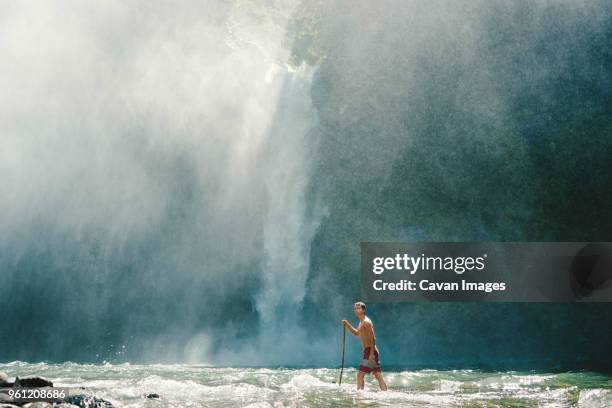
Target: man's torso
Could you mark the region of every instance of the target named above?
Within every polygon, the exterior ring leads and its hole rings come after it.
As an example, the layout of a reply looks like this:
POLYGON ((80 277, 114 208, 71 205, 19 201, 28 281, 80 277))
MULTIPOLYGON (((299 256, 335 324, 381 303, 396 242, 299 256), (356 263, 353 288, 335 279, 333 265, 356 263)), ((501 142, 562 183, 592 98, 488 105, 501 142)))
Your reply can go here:
POLYGON ((359 337, 362 343, 364 349, 368 347, 372 347, 375 346, 375 337, 373 325, 371 320, 367 317, 365 317, 364 321, 360 323, 358 330, 359 330, 359 337), (365 330, 361 330, 363 325, 365 326, 365 330), (364 323, 370 323, 365 325, 364 323))

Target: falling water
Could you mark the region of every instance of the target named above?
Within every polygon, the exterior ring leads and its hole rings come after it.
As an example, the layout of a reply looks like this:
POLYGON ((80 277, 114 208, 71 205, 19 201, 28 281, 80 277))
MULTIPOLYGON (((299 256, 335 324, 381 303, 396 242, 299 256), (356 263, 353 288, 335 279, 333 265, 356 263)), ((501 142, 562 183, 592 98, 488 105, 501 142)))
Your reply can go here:
POLYGON ((13 311, 0 340, 11 348, 21 341, 11 334, 19 330, 32 344, 20 346, 25 359, 38 357, 91 360, 116 359, 175 360, 261 364, 271 361, 271 354, 254 354, 250 351, 274 344, 269 340, 298 321, 309 267, 309 247, 317 222, 306 202, 315 139, 308 131, 317 122, 309 95, 314 68, 291 65, 287 27, 297 1, 255 2, 208 2, 194 2, 181 7, 143 2, 138 12, 123 3, 79 4, 66 14, 64 4, 36 7, 18 3, 5 11, 2 42, 8 64, 0 66, 1 77, 13 84, 0 98, 3 114, 0 144, 0 168, 4 181, 0 186, 0 262, 10 292, 0 296, 0 306, 13 311), (37 65, 27 63, 34 54, 46 63, 37 65), (105 24, 89 24, 93 12, 105 24), (23 330, 19 323, 26 315, 31 324, 23 330), (49 297, 70 300, 51 303, 49 297), (91 345, 86 349, 76 346, 83 342, 91 345))
POLYGON ((254 47, 260 52, 262 62, 269 65, 264 80, 267 84, 266 91, 274 94, 276 102, 274 112, 268 112, 270 120, 269 125, 259 140, 258 150, 262 149, 258 160, 263 162, 262 177, 263 198, 265 205, 262 230, 263 252, 260 290, 256 297, 255 304, 260 320, 260 336, 255 347, 265 350, 268 356, 263 361, 280 360, 299 348, 296 335, 309 268, 310 243, 317 227, 316 212, 308 211, 306 196, 310 180, 310 155, 316 147, 316 139, 309 132, 316 122, 316 116, 309 96, 314 68, 304 65, 295 67, 288 64, 289 54, 285 40, 287 36, 285 29, 296 2, 285 2, 280 9, 267 14, 280 18, 273 26, 267 25, 269 37, 260 35, 262 26, 247 24, 247 30, 242 30, 243 24, 233 20, 231 34, 237 43, 254 47), (279 343, 286 344, 286 351, 279 350, 279 343))
POLYGON ((279 312, 291 314, 297 312, 305 294, 305 283, 308 271, 309 246, 316 226, 315 220, 308 219, 306 213, 306 191, 309 180, 309 173, 307 152, 313 144, 313 140, 308 140, 308 130, 314 118, 307 95, 310 74, 304 66, 295 72, 283 72, 283 88, 275 121, 268 137, 270 156, 267 160, 265 183, 267 206, 264 228, 264 289, 258 298, 258 309, 262 315, 262 321, 266 324, 271 324, 280 316, 279 312))
MULTIPOLYGON (((289 57, 285 30, 295 2, 285 2, 281 12, 268 13, 274 16, 282 16, 273 29, 266 27, 274 33, 260 44, 261 32, 253 33, 253 25, 247 24, 248 30, 241 33, 242 24, 233 21, 231 33, 239 44, 247 44, 256 48, 268 67, 265 79, 267 91, 275 94, 276 103, 274 112, 270 112, 270 123, 259 141, 261 152, 259 159, 263 164, 262 175, 262 186, 265 205, 262 228, 263 256, 261 271, 261 287, 254 302, 260 319, 259 337, 255 342, 255 350, 264 350, 264 360, 248 360, 256 363, 277 361, 281 362, 286 356, 294 354, 302 342, 298 325, 309 267, 310 243, 317 227, 316 213, 307 207, 306 196, 310 180, 310 157, 317 145, 315 137, 308 132, 316 122, 316 116, 309 96, 314 68, 304 65, 297 67, 287 64, 289 57), (284 344, 284 349, 279 348, 279 344, 284 344)), ((253 356, 263 354, 259 352, 253 353, 253 343, 249 343, 246 351, 238 352, 239 357, 246 352, 253 356)))

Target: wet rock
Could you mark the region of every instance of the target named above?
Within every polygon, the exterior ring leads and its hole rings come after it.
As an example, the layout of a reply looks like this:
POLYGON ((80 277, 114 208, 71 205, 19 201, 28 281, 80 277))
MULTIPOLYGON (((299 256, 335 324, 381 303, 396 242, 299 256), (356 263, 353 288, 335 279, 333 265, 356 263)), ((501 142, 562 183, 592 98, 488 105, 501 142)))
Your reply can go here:
POLYGON ((0 392, 0 406, 3 404, 8 404, 12 400, 9 396, 7 392, 0 392))
POLYGON ((1 371, 0 372, 0 387, 7 387, 10 383, 11 385, 13 384, 9 382, 8 375, 5 373, 1 371))
POLYGON ((65 399, 66 403, 72 404, 82 408, 114 408, 110 402, 100 398, 90 395, 77 395, 71 396, 65 399))
POLYGON ((33 403, 28 403, 24 405, 23 404, 23 408, 53 408, 53 406, 51 403, 45 402, 31 402, 33 403))
MULTIPOLYGON (((111 402, 105 400, 86 393, 68 396, 61 402, 52 403, 40 401, 25 403, 13 402, 8 396, 8 390, 0 393, 0 408, 114 408, 111 402)), ((0 388, 5 387, 41 388, 48 387, 53 387, 53 382, 41 376, 29 376, 21 378, 17 377, 14 383, 8 383, 8 376, 4 373, 0 371, 0 388), (10 385, 2 386, 3 382, 10 385)), ((85 390, 84 386, 79 389, 85 390)))
POLYGON ((39 387, 53 387, 53 383, 49 380, 43 377, 39 376, 30 376, 22 378, 17 377, 14 384, 14 387, 26 387, 30 388, 39 387))

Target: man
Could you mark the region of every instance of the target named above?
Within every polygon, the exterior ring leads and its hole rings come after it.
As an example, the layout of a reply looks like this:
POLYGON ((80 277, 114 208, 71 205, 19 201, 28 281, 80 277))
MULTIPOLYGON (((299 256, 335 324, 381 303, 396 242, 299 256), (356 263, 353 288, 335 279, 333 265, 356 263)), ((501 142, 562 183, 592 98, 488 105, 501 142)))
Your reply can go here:
POLYGON ((356 329, 346 320, 342 320, 343 326, 347 328, 354 335, 360 338, 363 345, 363 358, 359 367, 359 371, 357 377, 357 389, 360 390, 364 389, 364 378, 366 373, 372 373, 378 381, 381 390, 386 392, 387 386, 382 376, 379 358, 379 352, 376 344, 376 340, 372 321, 366 315, 366 305, 362 302, 357 302, 354 306, 354 312, 360 321, 359 325, 356 329))

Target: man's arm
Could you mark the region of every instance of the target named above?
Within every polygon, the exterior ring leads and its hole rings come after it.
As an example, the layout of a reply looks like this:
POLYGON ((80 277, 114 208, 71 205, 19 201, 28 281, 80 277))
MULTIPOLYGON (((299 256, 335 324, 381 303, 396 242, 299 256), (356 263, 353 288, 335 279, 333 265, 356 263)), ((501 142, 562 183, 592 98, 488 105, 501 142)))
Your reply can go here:
MULTIPOLYGON (((359 330, 355 328, 346 320, 342 320, 343 326, 347 328, 353 335, 358 336, 359 336, 359 330)), ((361 326, 360 324, 359 329, 361 326)))

